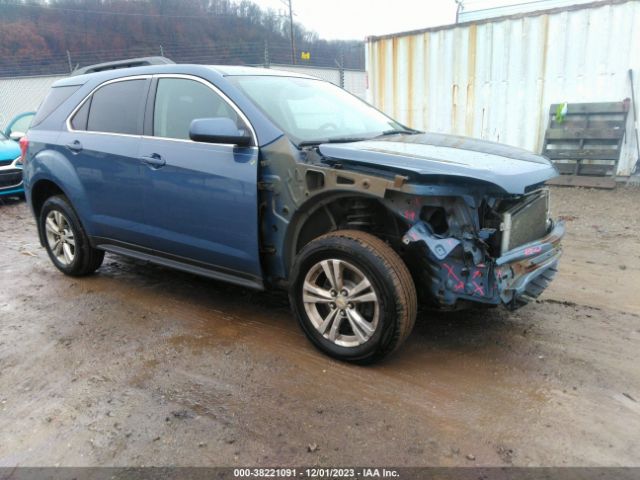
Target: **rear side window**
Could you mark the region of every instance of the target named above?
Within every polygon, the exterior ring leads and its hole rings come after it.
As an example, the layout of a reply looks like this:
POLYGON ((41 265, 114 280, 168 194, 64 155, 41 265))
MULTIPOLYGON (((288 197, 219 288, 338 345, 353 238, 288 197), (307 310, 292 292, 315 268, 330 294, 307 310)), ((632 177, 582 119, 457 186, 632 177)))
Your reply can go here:
MULTIPOLYGON (((106 85, 98 90, 92 95, 90 107, 88 107, 88 117, 86 129, 90 131, 129 134, 141 134, 143 109, 146 98, 148 80, 143 79, 138 80, 129 80, 117 82, 106 85)), ((82 109, 78 113, 83 114, 82 109)))
POLYGON ((52 87, 38 109, 36 114, 30 126, 35 126, 42 122, 47 117, 75 92, 80 88, 80 85, 75 85, 71 86, 52 87))

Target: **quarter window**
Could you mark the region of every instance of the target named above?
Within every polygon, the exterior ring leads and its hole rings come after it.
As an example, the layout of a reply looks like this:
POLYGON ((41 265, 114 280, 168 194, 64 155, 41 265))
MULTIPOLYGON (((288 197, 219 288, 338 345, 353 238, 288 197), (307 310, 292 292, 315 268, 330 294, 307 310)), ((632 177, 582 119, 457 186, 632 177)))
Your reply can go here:
POLYGON ((86 130, 87 128, 88 116, 91 103, 91 98, 89 98, 75 114, 71 121, 71 125, 74 130, 86 130))
MULTIPOLYGON (((108 84, 96 91, 90 99, 91 103, 88 113, 87 130, 91 131, 130 134, 141 134, 143 108, 146 97, 147 80, 127 80, 108 84)), ((77 113, 83 115, 82 109, 77 113)))
POLYGON ((73 86, 52 87, 42 103, 39 107, 35 116, 30 126, 35 126, 42 122, 47 117, 75 92, 81 87, 78 85, 71 85, 73 86))
POLYGON ((200 118, 225 117, 233 120, 239 128, 245 128, 243 122, 225 100, 210 88, 198 81, 179 78, 160 78, 158 82, 155 103, 153 122, 153 136, 180 139, 189 139, 189 130, 192 120, 200 118))

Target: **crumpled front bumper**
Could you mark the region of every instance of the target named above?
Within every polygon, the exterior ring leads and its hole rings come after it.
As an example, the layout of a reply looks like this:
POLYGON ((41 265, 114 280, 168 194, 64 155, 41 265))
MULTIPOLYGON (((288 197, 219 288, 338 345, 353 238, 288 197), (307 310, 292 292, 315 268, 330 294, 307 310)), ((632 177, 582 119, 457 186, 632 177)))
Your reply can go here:
POLYGON ((539 296, 556 274, 558 262, 562 253, 561 240, 565 233, 564 223, 560 221, 556 223, 548 234, 540 240, 523 245, 504 254, 495 261, 495 272, 498 289, 502 302, 511 308, 517 308, 533 300, 539 296))
POLYGON ((443 238, 432 233, 427 225, 419 221, 403 236, 403 242, 407 245, 418 242, 424 242, 427 264, 424 269, 425 287, 431 290, 429 297, 435 300, 436 304, 445 307, 452 307, 460 300, 496 305, 502 303, 513 310, 537 298, 548 285, 557 271, 558 260, 562 253, 561 240, 565 233, 564 222, 556 222, 545 237, 518 247, 505 253, 498 258, 493 259, 481 254, 473 239, 443 238), (461 248, 473 258, 473 263, 462 259, 466 257, 455 253, 457 248, 461 248))

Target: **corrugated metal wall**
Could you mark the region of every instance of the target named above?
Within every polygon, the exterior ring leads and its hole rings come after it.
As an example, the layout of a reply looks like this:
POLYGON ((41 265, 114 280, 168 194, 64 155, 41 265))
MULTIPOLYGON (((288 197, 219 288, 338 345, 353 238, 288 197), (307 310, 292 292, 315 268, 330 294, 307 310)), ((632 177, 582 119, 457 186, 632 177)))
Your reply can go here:
POLYGON ((536 0, 534 1, 520 0, 514 3, 514 0, 477 0, 472 3, 464 2, 465 4, 459 15, 459 23, 474 21, 523 13, 570 6, 578 4, 593 3, 595 0, 536 0))
MULTIPOLYGON (((0 78, 0 130, 4 128, 11 119, 19 113, 36 110, 52 84, 64 76, 40 76, 33 77, 0 78)), ((339 69, 298 66, 280 65, 272 65, 273 69, 307 74, 324 79, 338 85, 340 81, 339 69)), ((364 99, 366 94, 366 75, 364 71, 344 70, 344 86, 346 90, 364 99)))
MULTIPOLYGON (((398 120, 418 129, 471 136, 523 147, 537 152, 541 151, 550 105, 555 103, 620 101, 632 95, 627 70, 634 69, 636 93, 640 91, 640 2, 632 0, 627 2, 613 1, 586 8, 505 18, 370 39, 367 45, 367 69, 370 87, 368 98, 373 104, 398 120)), ((618 171, 620 175, 630 175, 637 158, 632 113, 629 120, 618 171)))

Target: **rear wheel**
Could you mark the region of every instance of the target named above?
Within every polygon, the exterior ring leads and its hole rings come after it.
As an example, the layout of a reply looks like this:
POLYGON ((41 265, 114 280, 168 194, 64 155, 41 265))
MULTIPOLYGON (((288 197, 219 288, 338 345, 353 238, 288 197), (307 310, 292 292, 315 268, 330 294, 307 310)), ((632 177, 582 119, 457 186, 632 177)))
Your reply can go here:
POLYGON ((92 248, 79 220, 65 196, 53 196, 46 200, 41 209, 39 218, 40 228, 44 238, 45 247, 50 258, 56 267, 67 275, 82 276, 93 273, 102 263, 104 256, 104 251, 92 248))
POLYGON ((290 300, 294 311, 305 333, 315 346, 324 352, 338 359, 363 363, 371 363, 393 352, 408 336, 414 325, 417 307, 415 287, 406 265, 394 251, 383 241, 365 232, 345 230, 330 233, 314 240, 304 247, 298 256, 293 267, 290 300))

